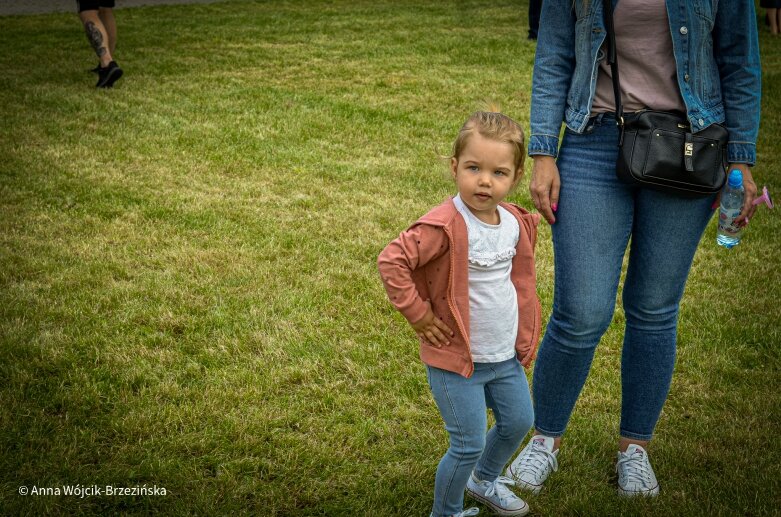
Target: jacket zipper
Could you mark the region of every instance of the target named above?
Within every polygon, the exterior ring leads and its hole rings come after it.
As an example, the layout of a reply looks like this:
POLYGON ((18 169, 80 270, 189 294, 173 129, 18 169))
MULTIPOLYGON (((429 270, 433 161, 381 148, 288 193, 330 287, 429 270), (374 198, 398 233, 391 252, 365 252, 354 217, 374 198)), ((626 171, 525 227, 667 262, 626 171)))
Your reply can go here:
POLYGON ((449 230, 445 226, 444 228, 448 238, 451 249, 450 256, 450 262, 448 286, 447 302, 452 315, 453 315, 459 330, 464 338, 469 356, 470 364, 470 369, 467 378, 471 377, 474 370, 474 364, 471 358, 471 350, 468 333, 466 333, 462 327, 459 314, 454 307, 451 299, 452 297, 453 274, 455 267, 455 263, 454 242, 449 230))

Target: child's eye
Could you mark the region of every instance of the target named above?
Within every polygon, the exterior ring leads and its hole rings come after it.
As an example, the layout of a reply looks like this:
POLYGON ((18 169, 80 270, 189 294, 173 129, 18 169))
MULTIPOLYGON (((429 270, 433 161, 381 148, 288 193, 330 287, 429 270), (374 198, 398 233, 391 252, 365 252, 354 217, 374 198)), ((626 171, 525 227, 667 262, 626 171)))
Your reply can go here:
POLYGON ((501 170, 497 170, 496 172, 495 170, 495 174, 501 176, 506 176, 509 174, 505 171, 501 170))
POLYGON ((475 172, 479 170, 477 166, 475 165, 471 165, 473 166, 468 166, 468 170, 472 171, 476 171, 475 172))

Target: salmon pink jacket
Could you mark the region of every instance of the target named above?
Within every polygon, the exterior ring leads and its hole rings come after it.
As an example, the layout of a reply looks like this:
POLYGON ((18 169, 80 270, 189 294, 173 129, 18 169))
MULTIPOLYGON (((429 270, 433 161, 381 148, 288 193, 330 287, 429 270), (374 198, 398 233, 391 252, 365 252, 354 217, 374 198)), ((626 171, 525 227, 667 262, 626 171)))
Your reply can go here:
MULTIPOLYGON (((450 198, 422 217, 383 250, 378 258, 378 268, 390 301, 411 324, 424 318, 430 303, 433 313, 454 331, 455 335, 450 338, 450 344, 438 348, 420 338, 420 358, 427 365, 457 373, 465 377, 471 377, 474 368, 471 356, 469 335, 468 254, 468 236, 466 223, 450 198)), ((515 255, 512 261, 511 280, 517 293, 518 309, 518 330, 515 346, 518 360, 527 368, 535 357, 541 326, 540 306, 536 291, 536 280, 534 260, 534 249, 540 216, 511 203, 500 203, 518 220, 520 232, 515 255)))

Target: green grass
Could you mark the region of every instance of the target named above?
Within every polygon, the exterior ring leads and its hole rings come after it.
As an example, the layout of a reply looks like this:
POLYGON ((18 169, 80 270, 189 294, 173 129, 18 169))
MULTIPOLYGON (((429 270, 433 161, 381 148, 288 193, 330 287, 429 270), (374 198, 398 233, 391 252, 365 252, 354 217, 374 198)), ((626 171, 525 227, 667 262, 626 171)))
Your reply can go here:
MULTIPOLYGON (((446 433, 427 387, 413 334, 386 300, 375 267, 376 254, 409 223, 454 190, 441 161, 465 116, 490 99, 527 127, 533 44, 525 40, 525 3, 502 1, 419 2, 339 1, 241 2, 118 10, 120 41, 116 57, 127 73, 112 91, 94 91, 93 58, 74 14, 0 18, 0 338, 0 514, 112 514, 427 515, 436 466, 447 445, 446 433), (74 485, 165 486, 166 497, 21 497, 18 488, 74 485)), ((623 319, 620 309, 603 340, 560 455, 561 469, 540 496, 529 499, 534 515, 772 515, 781 507, 779 371, 779 214, 763 210, 754 218, 741 246, 728 252, 715 246, 713 221, 696 257, 681 313, 677 372, 651 451, 663 493, 653 501, 623 501, 614 495, 612 472, 620 403, 619 361, 623 319)), ((764 114, 755 177, 778 194, 781 70, 779 47, 762 25, 764 114)), ((552 302, 552 257, 549 228, 543 224, 538 246, 539 290, 546 319, 552 302)), ((512 200, 531 207, 525 183, 512 200)))

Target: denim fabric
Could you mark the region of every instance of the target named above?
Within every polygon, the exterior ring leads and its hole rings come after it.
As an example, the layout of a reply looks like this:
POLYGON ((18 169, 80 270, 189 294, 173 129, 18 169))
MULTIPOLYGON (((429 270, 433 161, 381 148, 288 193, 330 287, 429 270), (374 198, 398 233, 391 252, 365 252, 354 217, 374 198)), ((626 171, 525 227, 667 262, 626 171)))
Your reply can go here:
MULTIPOLYGON (((755 144, 759 127, 761 79, 758 42, 754 5, 753 0, 666 0, 679 86, 693 131, 697 132, 715 123, 724 123, 729 132, 728 159, 731 163, 754 163, 756 159, 755 144)), ((558 136, 562 120, 573 131, 581 133, 588 123, 597 80, 598 62, 604 58, 602 47, 605 37, 601 0, 589 0, 586 7, 582 0, 544 0, 534 68, 531 114, 531 132, 528 149, 530 156, 539 154, 557 156, 558 136)))
POLYGON ((604 114, 592 118, 582 135, 566 130, 558 162, 562 181, 556 222, 552 227, 555 268, 555 286, 553 310, 538 355, 533 378, 535 428, 541 433, 553 437, 562 435, 590 368, 596 346, 613 318, 623 257, 631 236, 628 267, 622 297, 626 320, 621 369, 622 391, 621 436, 643 440, 650 439, 669 390, 676 354, 676 332, 679 303, 697 246, 711 216, 714 197, 689 199, 633 187, 619 181, 615 174, 617 128, 613 114, 604 114))
POLYGON ((440 461, 436 474, 434 500, 432 515, 438 516, 452 515, 462 511, 465 487, 472 470, 480 480, 493 481, 498 477, 530 428, 533 422, 533 413, 527 380, 519 362, 515 358, 498 363, 475 363, 473 376, 467 378, 455 373, 433 367, 427 366, 428 380, 432 393, 449 433, 449 449, 440 461), (486 435, 487 419, 486 408, 492 408, 496 423, 486 435))

